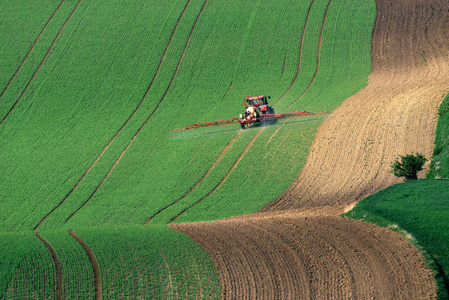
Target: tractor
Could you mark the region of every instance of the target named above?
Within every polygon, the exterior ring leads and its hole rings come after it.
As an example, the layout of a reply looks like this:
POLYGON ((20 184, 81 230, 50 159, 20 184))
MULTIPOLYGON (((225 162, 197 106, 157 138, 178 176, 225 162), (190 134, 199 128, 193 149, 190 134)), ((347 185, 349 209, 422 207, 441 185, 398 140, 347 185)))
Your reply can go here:
POLYGON ((265 95, 258 96, 253 94, 252 96, 248 96, 244 97, 244 103, 241 105, 246 107, 244 113, 240 114, 239 119, 240 125, 242 129, 245 129, 249 124, 254 123, 260 122, 264 125, 267 120, 266 115, 274 115, 274 109, 268 105, 268 99, 270 99, 270 96, 266 97, 265 95))

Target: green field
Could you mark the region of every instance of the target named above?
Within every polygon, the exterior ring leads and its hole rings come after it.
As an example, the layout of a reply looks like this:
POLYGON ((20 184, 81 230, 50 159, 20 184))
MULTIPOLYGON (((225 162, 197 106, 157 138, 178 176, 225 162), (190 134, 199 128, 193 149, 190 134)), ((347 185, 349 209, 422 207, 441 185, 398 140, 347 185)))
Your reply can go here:
POLYGON ((241 132, 239 126, 214 127, 181 132, 170 132, 171 128, 184 127, 193 123, 236 117, 242 111, 243 96, 266 93, 277 112, 304 110, 315 112, 332 111, 346 99, 365 86, 370 69, 371 36, 375 15, 375 1, 284 0, 216 1, 212 0, 142 1, 124 4, 118 1, 72 0, 33 6, 24 1, 5 1, 0 7, 1 72, 0 77, 0 168, 2 172, 0 191, 1 276, 0 298, 55 297, 57 279, 53 258, 35 233, 39 232, 55 251, 63 268, 63 293, 66 298, 94 298, 93 274, 86 252, 68 233, 71 228, 87 243, 97 258, 101 273, 102 297, 112 298, 132 296, 170 298, 220 297, 220 284, 210 257, 187 237, 168 229, 167 223, 211 220, 254 212, 281 194, 297 176, 305 161, 316 130, 325 116, 301 118, 278 122, 268 127, 254 127, 241 132), (248 185, 257 187, 248 195, 248 185))
POLYGON ((434 179, 445 179, 449 178, 449 93, 445 98, 440 106, 439 111, 439 120, 437 125, 436 132, 435 145, 430 166, 430 170, 427 174, 427 178, 434 179))

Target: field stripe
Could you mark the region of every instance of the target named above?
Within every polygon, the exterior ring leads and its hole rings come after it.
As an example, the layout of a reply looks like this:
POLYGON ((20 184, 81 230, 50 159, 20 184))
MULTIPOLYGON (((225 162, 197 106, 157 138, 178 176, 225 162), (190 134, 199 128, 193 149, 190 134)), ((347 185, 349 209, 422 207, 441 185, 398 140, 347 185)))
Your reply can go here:
POLYGON ((44 32, 48 25, 59 10, 62 5, 65 1, 66 0, 62 0, 61 2, 52 15, 46 23, 42 30, 41 31, 32 45, 30 49, 16 71, 15 72, 12 77, 3 90, 0 95, 0 99, 1 98, 9 87, 12 82, 15 78, 18 73, 31 53, 34 49, 35 46, 44 32))
POLYGON ((50 252, 52 257, 55 264, 56 274, 56 282, 55 291, 58 300, 62 300, 63 298, 63 292, 62 283, 63 279, 62 268, 57 255, 55 251, 49 243, 41 236, 39 232, 36 232, 36 235, 46 247, 50 252))
POLYGON ((239 163, 243 158, 250 148, 254 142, 260 135, 265 129, 265 127, 261 129, 260 129, 258 133, 253 137, 243 151, 238 158, 234 163, 229 171, 217 185, 206 195, 179 213, 168 222, 172 223, 189 209, 200 203, 205 199, 211 195, 217 190, 219 189, 232 173, 239 163))
MULTIPOLYGON (((301 64, 302 55, 302 51, 305 37, 305 33, 309 18, 312 6, 314 4, 315 0, 313 0, 309 6, 305 22, 302 33, 302 35, 299 50, 298 66, 297 71, 290 86, 288 88, 278 101, 272 106, 274 106, 279 102, 284 99, 286 95, 287 95, 292 88, 296 81, 299 76, 301 64)), ((284 60, 284 68, 282 74, 283 75, 285 67, 285 58, 284 60)))
POLYGON ((330 5, 332 1, 333 0, 329 0, 328 4, 326 8, 321 29, 319 41, 318 46, 317 61, 316 70, 314 75, 311 81, 305 91, 294 101, 289 105, 285 108, 287 109, 289 108, 305 95, 308 91, 312 85, 315 80, 319 70, 320 64, 321 51, 322 41, 323 34, 327 16, 330 5))
POLYGON ((208 0, 205 1, 199 13, 198 14, 189 34, 184 48, 174 73, 164 93, 159 102, 151 113, 145 121, 136 132, 131 140, 122 152, 118 158, 112 166, 108 172, 96 188, 86 201, 77 209, 66 219, 65 223, 69 221, 77 212, 87 204, 101 187, 107 179, 126 152, 132 144, 138 135, 149 121, 154 114, 158 109, 162 103, 171 87, 178 73, 179 69, 184 57, 190 42, 191 37, 199 19, 206 5, 208 0))
POLYGON ((45 62, 58 39, 66 25, 74 14, 77 9, 81 3, 82 1, 83 0, 79 0, 79 1, 71 13, 62 26, 47 52, 40 64, 27 84, 19 97, 5 116, 0 122, 0 125, 2 125, 6 119, 11 113, 23 97, 26 92, 34 79, 40 70, 42 66, 45 62))
POLYGON ((95 288, 96 299, 101 299, 102 297, 101 292, 102 294, 101 287, 101 277, 100 270, 98 262, 97 262, 93 252, 90 248, 81 238, 76 235, 73 229, 69 230, 70 235, 77 240, 79 244, 83 247, 88 256, 93 269, 94 274, 94 278, 95 288))
POLYGON ((162 64, 165 58, 174 35, 182 17, 188 6, 191 0, 189 0, 186 4, 178 19, 167 44, 158 66, 152 79, 144 95, 139 103, 133 112, 114 135, 108 143, 82 176, 75 185, 57 206, 56 206, 37 224, 34 230, 37 230, 39 227, 48 217, 50 215, 64 203, 68 198, 77 188, 82 182, 96 164, 107 150, 119 134, 139 109, 141 105, 145 99, 155 80, 158 74, 162 64))
POLYGON ((155 217, 162 212, 172 206, 179 202, 185 198, 192 192, 196 189, 196 188, 209 174, 216 165, 227 152, 229 148, 230 148, 237 138, 243 131, 240 131, 239 133, 235 135, 225 147, 221 153, 216 159, 212 165, 203 176, 201 179, 196 182, 194 186, 189 190, 180 198, 161 209, 148 219, 144 224, 145 225, 146 225, 152 221, 154 217, 155 217))

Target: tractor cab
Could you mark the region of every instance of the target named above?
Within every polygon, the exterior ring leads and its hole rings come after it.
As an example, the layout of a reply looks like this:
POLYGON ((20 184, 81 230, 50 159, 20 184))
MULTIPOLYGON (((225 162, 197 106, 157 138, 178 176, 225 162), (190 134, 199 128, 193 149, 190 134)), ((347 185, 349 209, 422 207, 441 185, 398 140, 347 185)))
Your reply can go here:
POLYGON ((259 107, 262 105, 266 105, 268 104, 267 97, 263 95, 261 96, 248 96, 244 98, 244 104, 242 105, 247 106, 259 107))

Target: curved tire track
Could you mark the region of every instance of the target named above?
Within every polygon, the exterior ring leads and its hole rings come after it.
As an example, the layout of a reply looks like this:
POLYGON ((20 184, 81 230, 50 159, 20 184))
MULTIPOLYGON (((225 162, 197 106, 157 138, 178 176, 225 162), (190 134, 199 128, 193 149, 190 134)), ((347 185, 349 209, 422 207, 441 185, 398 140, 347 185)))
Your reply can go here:
POLYGON ((158 109, 162 103, 171 87, 176 77, 186 52, 192 36, 193 32, 202 13, 208 1, 209 0, 205 0, 205 1, 201 9, 196 18, 188 37, 184 48, 174 73, 171 79, 169 84, 160 100, 154 109, 148 117, 137 131, 131 140, 114 163, 113 165, 94 191, 85 202, 68 217, 65 222, 66 223, 81 209, 88 203, 105 182, 116 166, 132 144, 138 135, 149 121, 154 114, 158 109))
MULTIPOLYGON (((264 130, 266 128, 263 128, 259 130, 259 131, 250 141, 245 148, 238 158, 234 163, 229 171, 217 185, 206 195, 179 213, 170 220, 169 223, 172 223, 189 209, 200 203, 205 199, 211 195, 223 185, 242 159, 249 150, 252 145, 254 142, 260 135, 264 130)), ((237 134, 235 138, 238 136, 237 134)))
POLYGON ((47 52, 43 59, 36 70, 33 74, 31 78, 28 82, 18 99, 16 101, 4 117, 0 122, 0 126, 2 125, 7 118, 12 112, 18 104, 23 97, 26 92, 34 79, 40 70, 43 64, 44 64, 50 53, 57 41, 63 30, 75 12, 83 0, 79 0, 79 1, 71 13, 62 26, 47 52))
POLYGON ((63 290, 62 283, 63 279, 62 268, 60 263, 56 252, 50 244, 43 238, 39 232, 36 232, 36 234, 37 238, 41 241, 50 252, 55 265, 56 275, 56 280, 55 293, 57 297, 58 300, 62 300, 63 298, 63 290))
POLYGON ((90 248, 81 238, 76 235, 73 229, 72 229, 68 231, 72 237, 76 239, 78 243, 82 246, 88 256, 93 269, 95 290, 96 299, 101 299, 102 297, 101 284, 101 275, 99 266, 98 262, 97 262, 93 252, 90 248))
POLYGON ((28 58, 31 53, 34 49, 35 46, 38 42, 40 38, 50 22, 51 22, 53 18, 59 10, 62 5, 65 1, 66 0, 62 0, 61 2, 52 15, 46 23, 34 42, 31 47, 29 51, 24 58, 18 68, 13 75, 3 90, 0 94, 0 98, 1 98, 9 87, 12 82, 15 78, 22 67, 28 58))
MULTIPOLYGON (((274 106, 284 99, 287 94, 289 93, 293 86, 296 82, 300 72, 302 55, 303 43, 304 45, 305 34, 310 14, 313 5, 315 1, 316 0, 312 0, 310 5, 308 9, 306 18, 302 32, 301 40, 299 48, 298 67, 295 75, 290 86, 287 89, 281 97, 273 106, 274 106)), ((285 58, 284 60, 284 68, 285 70, 285 58)), ((284 72, 285 71, 283 69, 282 76, 284 72)), ((321 37, 320 40, 321 42, 321 37)))
POLYGON ((204 180, 215 167, 216 165, 222 158, 227 152, 228 150, 243 131, 240 131, 239 133, 234 136, 231 140, 225 147, 221 153, 216 159, 212 165, 206 172, 201 179, 197 181, 194 186, 185 193, 182 197, 163 208, 157 212, 147 220, 144 224, 145 225, 149 224, 153 219, 155 217, 162 212, 172 206, 176 204, 188 196, 191 192, 195 190, 198 185, 204 180))
POLYGON ((289 108, 304 96, 308 91, 312 85, 316 78, 319 71, 321 53, 322 39, 326 21, 329 8, 332 1, 333 0, 329 0, 328 4, 326 8, 320 33, 317 55, 317 61, 316 70, 313 76, 313 77, 305 91, 294 101, 289 105, 285 108, 287 109, 289 108))
POLYGON ((114 135, 108 143, 82 176, 75 185, 57 206, 56 206, 39 222, 33 230, 37 230, 48 217, 66 201, 82 182, 96 164, 114 141, 119 134, 132 118, 140 108, 142 104, 146 98, 160 70, 163 62, 164 61, 172 40, 180 21, 184 14, 191 0, 188 0, 175 25, 160 61, 153 77, 141 100, 138 104, 135 109, 128 118, 114 135))

